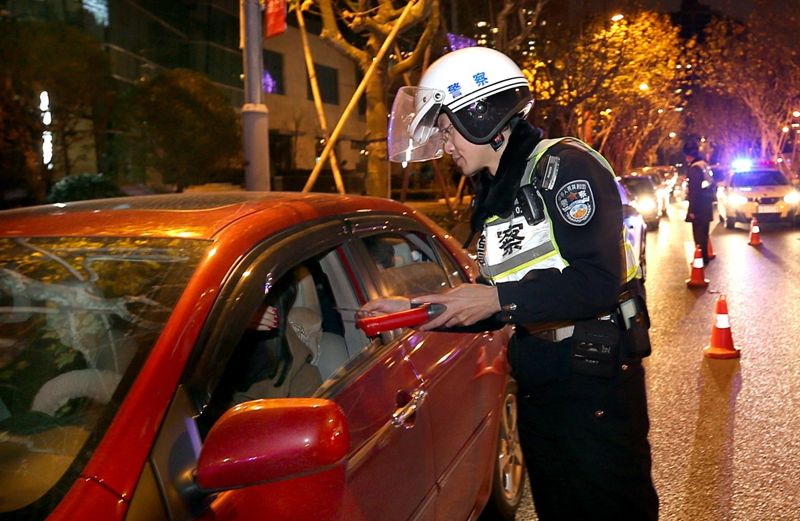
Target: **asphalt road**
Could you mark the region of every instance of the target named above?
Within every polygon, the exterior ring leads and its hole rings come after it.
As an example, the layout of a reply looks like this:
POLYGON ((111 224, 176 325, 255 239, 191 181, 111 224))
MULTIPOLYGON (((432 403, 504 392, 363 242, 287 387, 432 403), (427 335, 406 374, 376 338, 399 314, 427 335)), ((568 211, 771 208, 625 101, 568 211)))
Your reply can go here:
POLYGON ((688 289, 683 281, 689 276, 688 261, 691 244, 690 226, 682 221, 683 208, 673 207, 670 221, 662 221, 659 230, 648 238, 649 279, 646 284, 653 325, 651 330, 654 352, 647 362, 655 482, 661 498, 663 520, 800 520, 800 341, 800 320, 796 307, 800 299, 800 229, 781 226, 761 226, 761 247, 748 245, 749 227, 741 224, 733 231, 717 225, 710 236, 716 257, 704 271, 711 284, 706 290, 688 289), (719 360, 703 357, 703 348, 709 344, 717 297, 726 295, 734 346, 740 350, 739 360, 719 360))
MULTIPOLYGON (((650 314, 653 353, 646 361, 654 481, 661 501, 660 519, 672 521, 723 521, 800 520, 800 341, 800 315, 796 309, 800 300, 800 228, 761 225, 761 247, 748 245, 749 227, 740 223, 734 231, 712 222, 711 244, 717 257, 703 269, 710 286, 702 289, 689 289, 684 281, 690 276, 693 251, 690 225, 684 222, 685 207, 674 203, 658 228, 647 235, 648 278, 646 284, 650 314), (718 296, 726 295, 733 345, 740 350, 740 358, 731 361, 705 358, 704 349, 710 342, 718 296)), ((516 519, 523 521, 536 520, 528 494, 516 519)))

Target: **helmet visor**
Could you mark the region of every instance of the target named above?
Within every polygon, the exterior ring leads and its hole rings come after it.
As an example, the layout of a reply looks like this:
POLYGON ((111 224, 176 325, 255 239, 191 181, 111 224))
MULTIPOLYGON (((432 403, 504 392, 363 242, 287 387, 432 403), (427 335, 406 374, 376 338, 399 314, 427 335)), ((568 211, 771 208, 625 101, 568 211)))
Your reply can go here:
POLYGON ((521 114, 524 118, 532 105, 530 93, 527 87, 521 88, 520 87, 497 93, 485 98, 481 98, 453 112, 448 108, 444 109, 451 121, 464 138, 475 144, 487 144, 500 132, 513 116, 521 114))
POLYGON ((400 88, 395 96, 389 121, 388 136, 388 155, 390 161, 402 163, 424 161, 438 158, 443 155, 443 140, 435 124, 444 99, 444 92, 437 89, 404 86, 400 88))

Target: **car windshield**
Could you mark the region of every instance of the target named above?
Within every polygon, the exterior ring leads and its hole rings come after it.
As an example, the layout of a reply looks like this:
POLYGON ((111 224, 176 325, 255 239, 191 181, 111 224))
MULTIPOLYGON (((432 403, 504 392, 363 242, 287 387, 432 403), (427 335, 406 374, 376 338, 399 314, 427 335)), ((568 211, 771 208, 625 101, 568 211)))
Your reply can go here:
POLYGON ((0 514, 14 515, 46 495, 48 504, 64 493, 87 460, 165 324, 167 318, 208 247, 208 241, 179 239, 105 238, 0 238, 0 461, 0 514))
POLYGON ((628 177, 621 180, 629 190, 635 194, 653 193, 655 188, 651 179, 647 177, 628 177))
POLYGON ((789 181, 778 170, 761 170, 759 171, 738 172, 732 175, 730 186, 735 187, 766 186, 788 185, 789 181))

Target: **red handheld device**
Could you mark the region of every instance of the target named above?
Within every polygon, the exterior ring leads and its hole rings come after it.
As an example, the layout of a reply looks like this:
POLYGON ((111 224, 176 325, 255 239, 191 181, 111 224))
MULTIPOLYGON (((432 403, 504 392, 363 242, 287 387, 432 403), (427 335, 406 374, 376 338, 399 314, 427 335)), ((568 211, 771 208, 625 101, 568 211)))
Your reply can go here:
POLYGON ((367 336, 374 336, 382 332, 405 327, 417 326, 430 320, 444 311, 445 306, 441 304, 425 304, 408 310, 384 315, 365 317, 357 319, 356 326, 364 331, 367 336))

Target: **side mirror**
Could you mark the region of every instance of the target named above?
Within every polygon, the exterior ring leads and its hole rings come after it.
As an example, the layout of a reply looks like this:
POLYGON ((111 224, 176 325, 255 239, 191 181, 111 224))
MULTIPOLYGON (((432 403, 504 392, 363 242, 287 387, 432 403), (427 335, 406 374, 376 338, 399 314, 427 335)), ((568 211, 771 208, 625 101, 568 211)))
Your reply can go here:
POLYGON ((357 319, 356 326, 364 331, 365 335, 369 337, 375 336, 385 332, 400 328, 418 326, 430 320, 444 311, 445 306, 441 304, 425 304, 421 306, 398 312, 375 316, 362 317, 357 319))
POLYGON ((243 403, 226 412, 214 425, 206 437, 199 459, 194 481, 201 489, 211 491, 233 489, 327 470, 335 466, 347 455, 349 448, 349 435, 344 414, 334 402, 322 399, 302 398, 258 400, 243 403))

